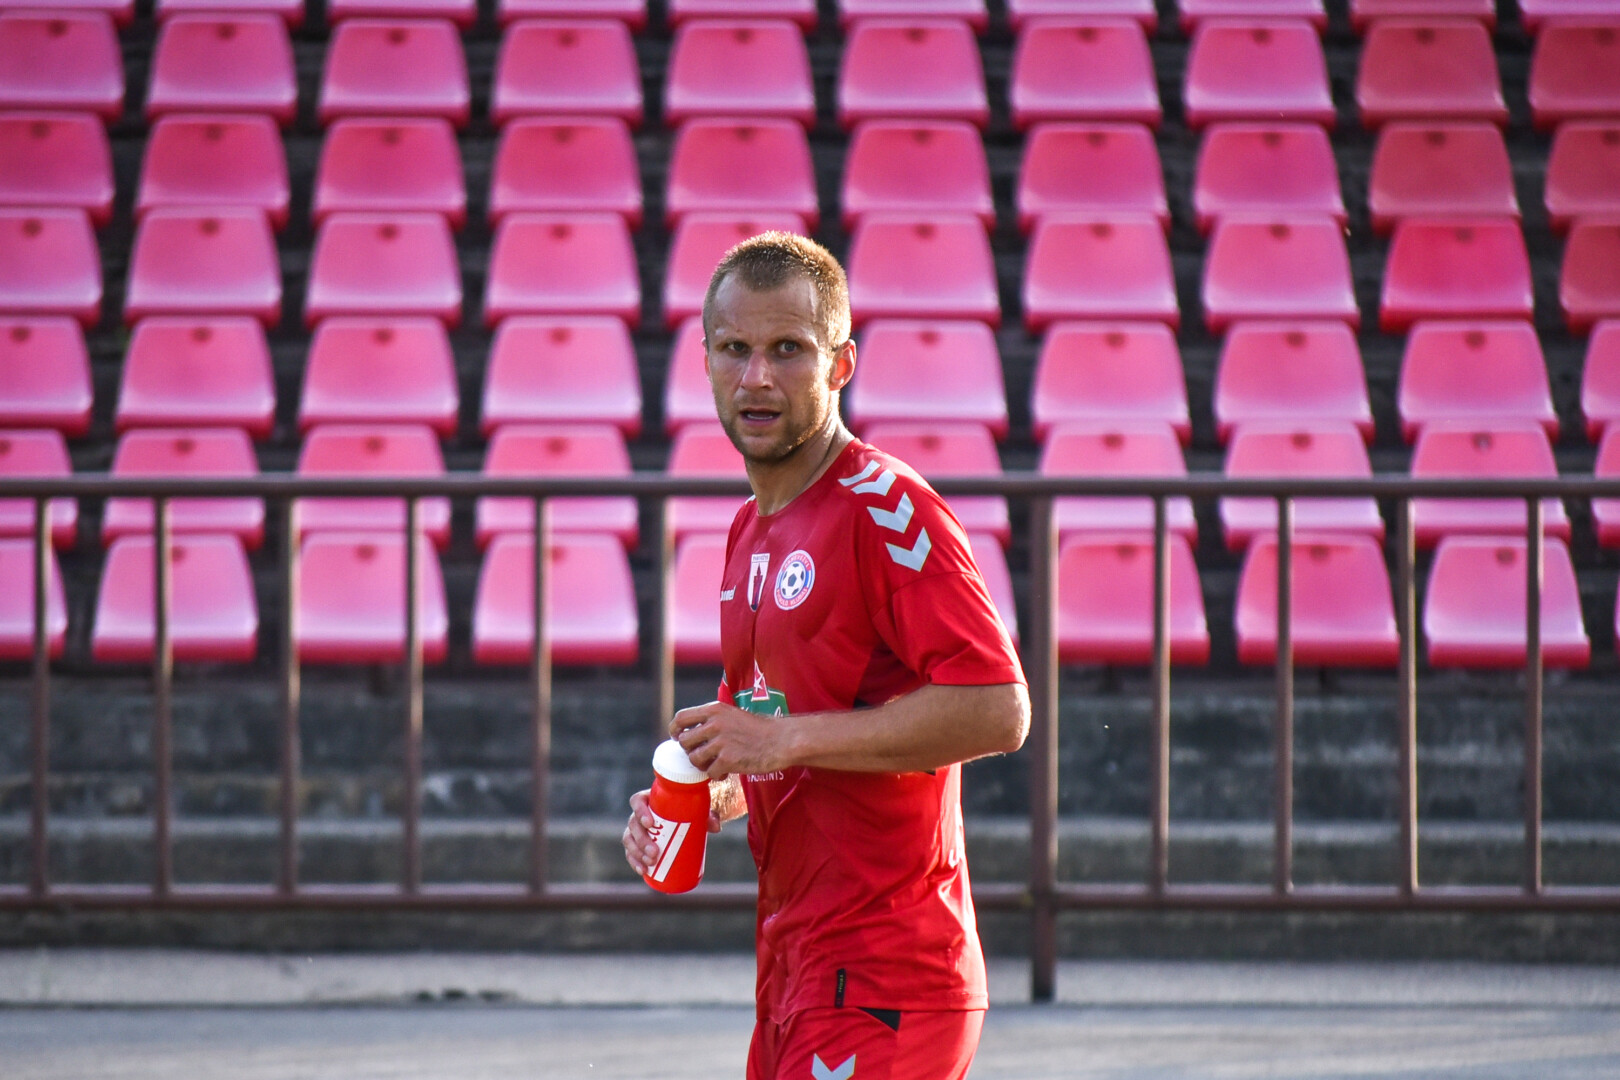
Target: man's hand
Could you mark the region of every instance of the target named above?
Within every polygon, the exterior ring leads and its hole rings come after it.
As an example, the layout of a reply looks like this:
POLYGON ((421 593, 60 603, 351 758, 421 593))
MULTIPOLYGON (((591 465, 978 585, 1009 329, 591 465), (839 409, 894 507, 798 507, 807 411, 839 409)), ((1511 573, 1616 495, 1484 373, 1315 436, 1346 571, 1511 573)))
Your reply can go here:
MULTIPOLYGON (((629 800, 631 812, 622 840, 628 863, 635 872, 645 877, 656 865, 659 853, 651 832, 655 823, 648 805, 651 790, 642 790, 632 795, 629 800)), ((709 834, 719 833, 725 820, 730 820, 722 814, 726 809, 735 809, 731 817, 741 816, 742 810, 740 806, 732 807, 733 802, 740 804, 741 792, 738 788, 735 801, 717 800, 718 804, 711 807, 708 823, 709 834)))
POLYGON ((764 717, 717 700, 677 712, 669 727, 671 736, 678 740, 695 766, 705 771, 711 779, 720 780, 732 775, 767 773, 793 765, 784 746, 789 728, 780 718, 764 717))

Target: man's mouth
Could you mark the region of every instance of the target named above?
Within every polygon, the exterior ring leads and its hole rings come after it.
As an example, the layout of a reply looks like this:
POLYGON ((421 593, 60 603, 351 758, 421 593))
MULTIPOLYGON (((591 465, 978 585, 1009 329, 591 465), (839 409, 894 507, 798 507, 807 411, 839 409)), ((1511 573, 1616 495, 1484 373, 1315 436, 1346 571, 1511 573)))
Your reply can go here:
POLYGON ((739 417, 744 421, 751 424, 765 424, 774 420, 780 415, 779 411, 760 408, 743 408, 738 411, 739 417))

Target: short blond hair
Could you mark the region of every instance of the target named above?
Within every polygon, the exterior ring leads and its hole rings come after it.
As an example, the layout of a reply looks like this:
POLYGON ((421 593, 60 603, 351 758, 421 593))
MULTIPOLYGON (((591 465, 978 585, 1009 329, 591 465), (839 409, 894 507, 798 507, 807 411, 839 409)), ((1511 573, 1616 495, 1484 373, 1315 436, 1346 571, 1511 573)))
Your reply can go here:
POLYGON ((763 292, 780 288, 795 277, 803 277, 811 282, 817 297, 817 321, 823 348, 831 351, 840 348, 849 338, 851 331, 850 301, 846 275, 838 260, 822 245, 801 235, 779 231, 769 231, 746 239, 727 251, 712 274, 703 305, 703 324, 707 335, 720 284, 733 275, 749 290, 763 292))

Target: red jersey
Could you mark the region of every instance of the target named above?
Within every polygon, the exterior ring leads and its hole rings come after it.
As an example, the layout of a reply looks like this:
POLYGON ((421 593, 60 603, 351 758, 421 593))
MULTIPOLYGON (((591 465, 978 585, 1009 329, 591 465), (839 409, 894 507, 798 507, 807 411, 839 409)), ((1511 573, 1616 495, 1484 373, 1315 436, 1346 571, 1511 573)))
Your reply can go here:
MULTIPOLYGON (((731 528, 721 589, 722 699, 767 716, 875 707, 928 684, 987 685, 1025 682, 1019 661, 970 552, 967 536, 938 494, 905 464, 858 440, 844 449, 822 477, 778 513, 761 517, 752 499, 740 510, 731 528)), ((802 1008, 838 1006, 909 1010, 981 1009, 987 1006, 984 967, 971 899, 961 828, 959 764, 928 772, 889 774, 802 767, 742 778, 749 813, 748 839, 760 876, 757 932, 759 1017, 780 1022, 802 1008)))

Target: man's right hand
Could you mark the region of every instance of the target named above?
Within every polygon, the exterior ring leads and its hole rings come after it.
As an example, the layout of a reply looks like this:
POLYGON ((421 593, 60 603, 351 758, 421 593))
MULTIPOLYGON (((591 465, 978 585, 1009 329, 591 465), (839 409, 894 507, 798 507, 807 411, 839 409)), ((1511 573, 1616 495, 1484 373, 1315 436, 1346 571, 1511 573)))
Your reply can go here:
POLYGON ((657 864, 658 850, 650 832, 655 823, 648 805, 650 790, 642 790, 632 795, 629 800, 631 811, 622 840, 628 863, 637 874, 644 877, 657 864))

